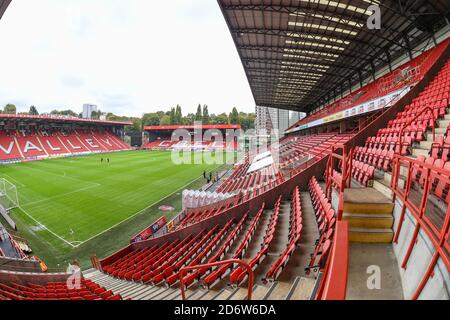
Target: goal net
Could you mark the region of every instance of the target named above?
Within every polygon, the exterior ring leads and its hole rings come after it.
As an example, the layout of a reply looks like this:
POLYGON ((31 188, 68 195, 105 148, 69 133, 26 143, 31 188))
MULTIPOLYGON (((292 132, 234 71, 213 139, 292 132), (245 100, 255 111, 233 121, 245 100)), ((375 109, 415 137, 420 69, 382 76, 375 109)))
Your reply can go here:
POLYGON ((19 207, 19 200, 16 186, 7 180, 3 178, 0 178, 0 210, 3 211, 8 211, 14 208, 15 208, 19 207))

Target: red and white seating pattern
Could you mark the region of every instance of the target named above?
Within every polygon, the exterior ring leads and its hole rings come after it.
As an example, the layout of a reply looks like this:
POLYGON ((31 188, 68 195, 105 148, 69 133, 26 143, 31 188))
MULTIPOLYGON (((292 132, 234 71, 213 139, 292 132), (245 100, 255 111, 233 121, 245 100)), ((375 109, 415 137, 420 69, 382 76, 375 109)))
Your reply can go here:
POLYGON ((15 130, 6 132, 0 130, 0 161, 17 160, 27 160, 42 159, 51 156, 61 156, 92 153, 97 152, 107 152, 124 150, 128 150, 131 148, 113 134, 106 131, 101 131, 81 130, 69 132, 57 131, 50 133, 44 130, 34 131, 15 130))

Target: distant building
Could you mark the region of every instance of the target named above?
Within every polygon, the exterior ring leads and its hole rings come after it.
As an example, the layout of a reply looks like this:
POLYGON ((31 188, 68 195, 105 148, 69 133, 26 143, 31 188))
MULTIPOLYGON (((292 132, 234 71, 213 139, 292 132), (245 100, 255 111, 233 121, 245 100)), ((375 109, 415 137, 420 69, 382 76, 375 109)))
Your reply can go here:
POLYGON ((262 107, 256 106, 256 116, 255 127, 257 131, 265 130, 268 134, 275 130, 278 130, 278 133, 282 136, 289 126, 290 121, 289 110, 285 110, 266 107, 262 107))
POLYGON ((92 112, 96 111, 97 113, 98 109, 96 105, 88 104, 84 104, 83 107, 82 118, 87 119, 91 119, 92 112))
POLYGON ((295 124, 299 121, 306 117, 306 113, 298 112, 294 111, 290 111, 289 122, 289 127, 293 126, 295 124))

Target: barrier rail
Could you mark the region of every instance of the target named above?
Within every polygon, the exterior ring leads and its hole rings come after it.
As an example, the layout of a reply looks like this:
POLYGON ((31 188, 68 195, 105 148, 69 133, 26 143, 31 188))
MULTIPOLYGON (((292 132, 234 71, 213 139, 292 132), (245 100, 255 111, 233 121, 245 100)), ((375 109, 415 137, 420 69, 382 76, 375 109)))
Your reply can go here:
POLYGON ((348 228, 348 221, 338 221, 336 225, 336 229, 334 237, 332 250, 328 258, 321 282, 315 298, 317 300, 345 300, 346 296, 348 275, 348 259, 349 255, 348 228))
POLYGON ((191 266, 185 267, 180 269, 179 276, 182 300, 186 300, 185 292, 184 279, 184 274, 188 271, 194 270, 202 268, 208 268, 216 266, 231 264, 239 264, 243 266, 247 270, 248 274, 248 294, 247 298, 250 302, 252 298, 252 294, 254 279, 254 274, 252 269, 248 263, 244 261, 237 259, 230 259, 232 260, 220 261, 201 265, 191 266))
POLYGON ((435 250, 425 273, 411 298, 414 300, 418 298, 433 273, 433 271, 440 257, 448 270, 450 271, 450 235, 449 231, 450 219, 450 205, 448 205, 448 199, 450 199, 450 171, 445 170, 416 160, 398 155, 394 158, 393 166, 396 170, 393 170, 392 187, 395 197, 400 199, 403 204, 397 229, 395 232, 394 243, 398 243, 399 236, 401 232, 407 209, 415 220, 415 228, 406 253, 402 260, 401 267, 406 269, 410 257, 418 238, 421 229, 429 238, 435 250), (446 207, 444 219, 439 219, 432 210, 427 210, 428 205, 433 205, 431 203, 440 203, 446 207), (400 179, 400 175, 402 166, 407 173, 406 181, 400 179), (398 183, 402 181, 403 187, 398 183))
POLYGON ((351 188, 352 167, 353 155, 353 149, 351 149, 349 153, 346 144, 338 144, 337 146, 333 146, 331 154, 329 158, 325 175, 326 177, 326 195, 328 199, 332 200, 332 193, 333 185, 339 186, 339 192, 338 215, 338 220, 342 220, 344 204, 344 194, 346 187, 351 188), (342 173, 339 180, 333 174, 336 165, 335 160, 338 159, 342 164, 342 173), (338 150, 342 150, 342 155, 335 152, 338 150))

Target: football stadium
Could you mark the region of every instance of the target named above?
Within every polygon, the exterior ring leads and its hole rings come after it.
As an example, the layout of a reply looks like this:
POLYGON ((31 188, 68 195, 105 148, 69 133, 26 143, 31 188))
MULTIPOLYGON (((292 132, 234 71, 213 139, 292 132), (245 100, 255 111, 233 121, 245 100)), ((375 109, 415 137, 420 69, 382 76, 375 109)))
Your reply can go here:
MULTIPOLYGON (((129 121, 87 118, 74 115, 42 115, 0 112, 0 300, 213 300, 217 301, 332 300, 450 300, 450 40, 449 3, 443 0, 397 1, 359 0, 218 0, 216 4, 232 39, 256 107, 256 129, 249 130, 238 122, 146 125, 130 140, 127 128, 135 124, 129 121), (303 117, 288 122, 291 113, 304 113, 303 117)), ((12 5, 11 0, 0 0, 0 28, 12 5)))

